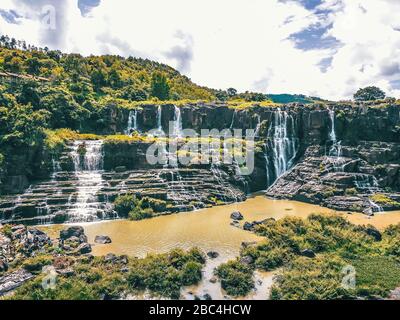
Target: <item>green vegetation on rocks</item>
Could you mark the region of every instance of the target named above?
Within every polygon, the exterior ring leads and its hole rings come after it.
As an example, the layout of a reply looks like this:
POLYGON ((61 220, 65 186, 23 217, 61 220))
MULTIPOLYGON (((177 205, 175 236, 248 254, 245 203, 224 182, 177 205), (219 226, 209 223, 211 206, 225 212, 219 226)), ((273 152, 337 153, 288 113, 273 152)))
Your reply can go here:
POLYGON ((132 220, 140 220, 152 217, 154 213, 159 212, 164 212, 167 208, 167 202, 162 200, 149 197, 141 197, 136 195, 129 194, 125 195, 122 195, 116 198, 114 202, 115 209, 119 215, 124 217, 128 217, 132 220))
POLYGON ((304 220, 298 218, 288 217, 277 221, 270 219, 257 226, 255 232, 259 235, 265 237, 265 240, 255 245, 242 248, 240 261, 247 261, 246 272, 247 285, 243 285, 244 280, 236 284, 230 274, 236 274, 238 261, 230 262, 219 267, 218 275, 223 282, 227 279, 232 279, 226 287, 228 292, 233 295, 245 295, 253 288, 251 278, 254 270, 258 268, 266 271, 277 270, 278 276, 272 289, 271 298, 276 299, 331 299, 354 298, 358 297, 369 298, 377 296, 386 297, 390 291, 400 286, 400 240, 400 225, 388 227, 383 234, 371 226, 356 226, 339 216, 334 216, 313 214, 304 220), (349 288, 342 285, 343 279, 346 275, 344 268, 349 266, 356 269, 356 288, 349 288), (381 269, 377 276, 376 266, 378 263, 381 269))

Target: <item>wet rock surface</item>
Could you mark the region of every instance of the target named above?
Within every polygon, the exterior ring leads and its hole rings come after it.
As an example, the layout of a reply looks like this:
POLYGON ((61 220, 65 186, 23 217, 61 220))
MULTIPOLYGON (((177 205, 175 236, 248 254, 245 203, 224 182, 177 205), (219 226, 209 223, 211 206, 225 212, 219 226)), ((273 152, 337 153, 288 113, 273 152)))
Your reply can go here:
POLYGON ((95 243, 102 244, 107 244, 112 243, 112 241, 110 237, 102 235, 99 235, 95 237, 95 243))
POLYGON ((397 200, 400 194, 396 192, 387 193, 387 190, 398 190, 399 173, 397 168, 399 160, 398 155, 400 144, 383 142, 364 142, 354 145, 342 145, 341 156, 333 156, 327 155, 326 147, 316 146, 308 147, 303 157, 290 171, 285 174, 267 191, 267 195, 272 197, 296 200, 325 206, 337 210, 362 212, 369 215, 380 211, 400 209, 400 204, 397 200), (382 195, 386 202, 374 202, 374 194, 382 195))

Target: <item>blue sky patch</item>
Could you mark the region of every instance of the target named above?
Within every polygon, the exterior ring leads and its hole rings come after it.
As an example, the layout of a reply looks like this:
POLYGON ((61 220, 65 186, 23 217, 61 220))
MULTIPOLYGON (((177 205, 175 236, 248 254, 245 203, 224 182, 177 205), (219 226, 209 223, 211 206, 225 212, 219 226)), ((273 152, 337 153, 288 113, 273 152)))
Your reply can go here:
POLYGON ((7 10, 0 9, 0 15, 9 23, 18 24, 18 21, 15 19, 18 18, 21 16, 18 13, 13 10, 5 11, 7 10))
POLYGON ((289 38, 295 42, 296 48, 303 50, 308 50, 323 49, 334 48, 338 46, 339 42, 336 38, 329 36, 328 37, 324 36, 327 31, 333 26, 328 24, 328 26, 322 27, 318 25, 315 25, 308 28, 297 33, 292 34, 289 38))
POLYGON ((81 12, 82 16, 84 16, 88 14, 93 8, 99 6, 101 0, 79 0, 78 2, 78 6, 81 12))
POLYGON ((315 9, 318 6, 322 3, 322 0, 300 0, 301 3, 306 9, 311 10, 315 9))

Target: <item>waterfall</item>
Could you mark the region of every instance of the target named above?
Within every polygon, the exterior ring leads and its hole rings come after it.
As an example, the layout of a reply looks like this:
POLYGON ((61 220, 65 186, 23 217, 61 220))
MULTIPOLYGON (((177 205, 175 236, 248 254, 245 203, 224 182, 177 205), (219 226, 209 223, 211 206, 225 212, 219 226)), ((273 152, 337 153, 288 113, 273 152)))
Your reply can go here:
MULTIPOLYGON (((361 176, 356 176, 356 178, 354 182, 358 190, 365 191, 370 195, 380 191, 379 183, 378 182, 375 176, 369 175, 365 175, 361 176)), ((382 207, 369 198, 368 201, 371 207, 373 213, 374 212, 382 212, 384 211, 382 207)))
POLYGON ((345 163, 344 159, 342 157, 342 148, 341 141, 338 141, 337 139, 335 127, 335 111, 332 107, 332 109, 329 109, 329 116, 331 124, 331 130, 329 134, 329 139, 332 143, 332 145, 329 151, 329 155, 330 157, 334 157, 333 162, 333 168, 335 172, 342 172, 346 169, 344 167, 345 163))
POLYGON ((164 134, 164 132, 162 126, 162 109, 161 105, 159 105, 157 111, 157 131, 160 133, 164 134))
POLYGON ((98 193, 101 189, 104 182, 102 178, 103 157, 102 150, 102 141, 75 141, 72 149, 71 156, 73 160, 75 169, 75 174, 77 178, 77 194, 75 203, 70 203, 69 205, 68 214, 71 222, 91 221, 96 219, 104 212, 98 198, 98 193))
POLYGON ((261 119, 260 115, 257 115, 257 119, 258 121, 255 129, 254 136, 254 137, 258 137, 260 129, 261 129, 261 119))
POLYGON ((268 139, 264 146, 265 149, 264 156, 266 164, 266 184, 268 188, 275 183, 278 179, 280 177, 293 166, 298 150, 298 145, 296 136, 295 119, 285 111, 278 108, 274 115, 274 125, 269 127, 267 135, 268 139))
POLYGON ((337 141, 337 139, 335 127, 335 110, 333 109, 329 109, 329 116, 331 124, 331 130, 329 134, 329 139, 332 143, 332 146, 329 152, 330 157, 331 156, 335 156, 336 158, 340 158, 342 153, 341 142, 342 141, 337 141))
POLYGON ((230 129, 233 129, 235 118, 237 112, 236 108, 233 113, 231 122, 230 127, 230 129))
POLYGON ((334 109, 329 109, 329 114, 331 125, 331 130, 329 134, 329 137, 333 144, 336 144, 337 140, 335 129, 335 113, 334 109))
POLYGON ((128 118, 128 122, 126 132, 127 135, 131 135, 133 131, 138 131, 137 118, 137 111, 135 108, 134 110, 130 110, 128 118))
POLYGON ((296 139, 289 136, 295 134, 294 121, 293 117, 289 115, 286 111, 282 111, 279 107, 278 110, 275 114, 274 125, 273 148, 273 152, 274 166, 277 179, 289 169, 293 164, 294 159, 297 153, 296 139), (291 132, 288 132, 288 127, 290 126, 291 132))
POLYGON ((376 203, 370 199, 369 198, 369 202, 372 208, 372 212, 384 212, 384 209, 376 203))
POLYGON ((174 107, 174 121, 173 136, 176 137, 182 137, 183 135, 182 122, 181 111, 179 107, 175 106, 174 107))
POLYGON ((215 163, 212 161, 211 163, 210 170, 216 182, 219 186, 222 189, 227 189, 227 190, 231 196, 230 200, 224 195, 222 195, 222 200, 225 202, 238 202, 239 200, 237 196, 232 190, 230 187, 230 185, 225 182, 224 181, 224 177, 222 176, 223 172, 221 168, 220 167, 221 163, 215 163))

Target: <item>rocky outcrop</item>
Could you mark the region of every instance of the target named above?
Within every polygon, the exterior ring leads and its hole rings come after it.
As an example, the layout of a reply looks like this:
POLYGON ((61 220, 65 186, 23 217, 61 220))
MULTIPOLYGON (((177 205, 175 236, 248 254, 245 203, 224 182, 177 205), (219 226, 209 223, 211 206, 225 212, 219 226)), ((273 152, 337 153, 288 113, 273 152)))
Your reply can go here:
MULTIPOLYGON (((246 197, 246 191, 247 185, 244 177, 236 176, 234 168, 221 168, 212 171, 208 169, 182 168, 169 168, 145 170, 105 171, 101 173, 102 184, 97 192, 96 199, 92 199, 89 203, 97 206, 97 210, 93 216, 85 217, 86 221, 115 218, 116 214, 110 203, 120 194, 131 193, 167 201, 168 207, 165 212, 159 212, 158 214, 188 211, 210 205, 243 201, 246 197)), ((80 195, 78 177, 72 172, 63 171, 56 174, 56 179, 49 181, 41 182, 34 185, 25 193, 18 197, 12 196, 5 196, 0 199, 0 219, 4 222, 17 222, 27 224, 60 223, 68 221, 74 221, 75 215, 68 213, 80 195)), ((95 179, 94 183, 99 183, 95 179)))
POLYGON ((267 191, 267 195, 272 197, 289 199, 318 204, 337 210, 357 211, 369 214, 378 211, 400 209, 399 195, 395 192, 399 190, 399 153, 400 143, 359 141, 357 145, 350 144, 341 145, 341 156, 331 156, 326 154, 329 147, 315 145, 308 147, 302 159, 288 172, 284 175, 267 191), (374 195, 379 194, 385 199, 390 199, 385 203, 376 203, 374 195))
POLYGON ((21 269, 16 271, 15 271, 2 277, 0 277, 0 297, 16 289, 32 278, 34 278, 34 276, 26 270, 21 269))

